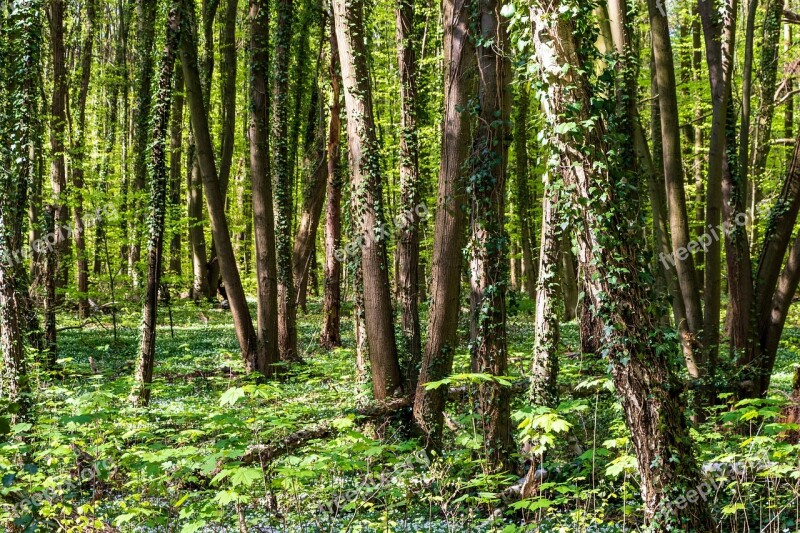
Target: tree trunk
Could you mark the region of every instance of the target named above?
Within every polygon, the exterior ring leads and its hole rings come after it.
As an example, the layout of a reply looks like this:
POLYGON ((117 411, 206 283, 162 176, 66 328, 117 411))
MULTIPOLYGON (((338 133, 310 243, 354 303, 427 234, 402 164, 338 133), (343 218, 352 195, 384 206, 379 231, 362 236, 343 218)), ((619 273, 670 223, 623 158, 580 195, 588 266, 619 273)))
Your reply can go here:
POLYGON ((278 336, 278 304, 277 271, 275 252, 275 234, 269 152, 269 94, 267 88, 269 65, 269 0, 250 0, 250 121, 249 125, 251 178, 252 182, 252 201, 255 241, 255 259, 258 302, 257 312, 259 351, 257 369, 266 376, 271 376, 279 359, 278 336))
MULTIPOLYGON (((177 221, 180 217, 180 209, 182 205, 181 197, 182 165, 182 153, 183 137, 184 81, 182 68, 176 68, 174 75, 175 79, 174 86, 173 105, 170 134, 170 169, 169 173, 170 187, 170 205, 172 216, 177 221)), ((181 238, 181 229, 176 229, 173 233, 170 244, 170 273, 181 277, 182 271, 181 238)))
MULTIPOLYGON (((475 14, 472 22, 480 33, 480 42, 490 44, 476 45, 477 64, 479 73, 478 94, 480 113, 473 143, 473 157, 470 181, 471 224, 471 289, 473 302, 477 302, 472 317, 475 333, 471 353, 477 372, 504 377, 507 372, 506 311, 505 306, 508 244, 504 226, 507 158, 511 136, 509 127, 511 67, 507 34, 499 14, 500 6, 496 0, 481 0, 479 13, 475 14)), ((478 406, 483 418, 483 435, 490 468, 499 471, 511 469, 510 454, 513 448, 510 420, 509 389, 491 380, 480 385, 478 391, 478 406)))
POLYGON ((194 21, 193 6, 184 0, 183 11, 183 25, 180 54, 186 87, 186 97, 188 102, 197 151, 196 157, 201 171, 213 236, 216 244, 222 278, 226 289, 238 341, 248 371, 259 370, 256 364, 257 340, 235 259, 218 180, 209 130, 206 109, 203 103, 197 59, 196 31, 194 21))
POLYGON ((360 260, 363 276, 364 319, 371 366, 374 397, 379 401, 395 395, 402 390, 402 385, 393 322, 386 248, 386 241, 389 235, 384 220, 382 177, 380 173, 379 152, 375 126, 364 36, 366 29, 363 18, 363 6, 361 0, 334 0, 333 8, 348 120, 347 125, 350 168, 355 194, 352 200, 361 212, 355 223, 357 244, 361 245, 360 260))
POLYGON ((576 317, 578 304, 578 288, 577 275, 574 255, 572 249, 572 241, 568 232, 563 232, 561 236, 561 241, 559 245, 560 277, 560 283, 563 296, 564 306, 564 312, 563 317, 564 321, 571 321, 576 317))
MULTIPOLYGON (((215 62, 214 33, 214 21, 220 4, 220 0, 201 0, 203 41, 202 54, 200 61, 200 73, 201 89, 203 93, 203 101, 210 123, 212 115, 210 106, 215 62)), ((208 261, 204 266, 208 280, 207 291, 205 295, 212 302, 216 300, 218 284, 220 279, 220 267, 213 235, 212 235, 208 250, 208 261)), ((197 180, 201 197, 200 203, 202 206, 202 180, 197 180)), ((225 189, 219 188, 223 198, 223 205, 227 193, 225 189)))
MULTIPOLYGON (((595 93, 583 64, 590 60, 577 52, 593 48, 593 43, 581 41, 592 36, 583 33, 574 13, 559 14, 560 2, 537 2, 532 7, 533 39, 540 76, 547 87, 542 104, 551 125, 550 142, 559 155, 561 167, 569 169, 564 177, 583 225, 578 233, 579 259, 587 294, 596 304, 596 313, 604 322, 602 350, 610 360, 612 377, 620 398, 638 462, 646 521, 664 530, 670 525, 682 530, 715 531, 707 502, 702 500, 691 506, 676 509, 669 502, 701 484, 700 471, 694 459, 679 394, 680 386, 670 368, 670 355, 658 348, 660 341, 654 339, 660 314, 651 304, 654 298, 639 229, 643 223, 640 216, 633 222, 630 218, 641 212, 639 189, 642 185, 630 141, 635 128, 628 109, 618 109, 614 116, 615 129, 606 135, 606 113, 597 116, 592 103, 605 96, 595 93), (578 132, 570 132, 565 124, 580 124, 578 132), (609 153, 619 154, 614 158, 606 158, 609 153)), ((621 77, 617 106, 635 105, 636 100, 630 92, 635 86, 634 70, 629 63, 635 56, 627 39, 623 39, 616 75, 621 77)), ((620 18, 620 27, 628 29, 627 20, 620 18)), ((618 11, 624 17, 628 9, 618 11)))
POLYGON ((341 233, 341 209, 342 181, 340 165, 341 107, 340 88, 339 55, 333 19, 331 25, 330 45, 331 53, 330 63, 331 97, 331 106, 329 118, 327 152, 327 197, 325 231, 325 263, 324 267, 325 279, 323 303, 323 324, 320 342, 322 346, 328 349, 341 345, 340 321, 341 313, 341 297, 342 263, 346 258, 340 251, 341 233))
POLYGON ((129 268, 135 287, 141 282, 140 266, 142 233, 144 229, 144 214, 146 210, 144 200, 147 181, 147 157, 150 138, 149 125, 151 117, 152 93, 154 34, 157 4, 156 0, 137 0, 138 20, 137 36, 139 40, 136 52, 138 68, 134 91, 135 96, 134 125, 134 175, 132 193, 132 212, 133 228, 129 252, 129 268))
POLYGON ((91 76, 92 54, 94 40, 95 12, 94 0, 88 0, 86 6, 86 25, 84 29, 84 41, 81 56, 81 71, 77 97, 78 113, 78 121, 73 148, 72 165, 72 183, 74 190, 73 234, 75 243, 77 264, 76 273, 76 281, 78 293, 78 318, 86 318, 89 313, 88 290, 88 256, 86 248, 85 230, 83 216, 83 194, 85 170, 86 110, 86 104, 91 76))
POLYGON ((231 171, 235 140, 236 114, 236 83, 237 79, 236 20, 238 9, 238 0, 227 0, 224 13, 223 26, 220 37, 220 53, 221 57, 220 72, 221 126, 219 180, 224 203, 226 203, 231 171))
POLYGON ((422 355, 418 300, 420 248, 420 222, 417 210, 420 200, 419 150, 417 120, 417 73, 413 36, 414 0, 397 0, 396 5, 396 35, 398 66, 400 74, 400 102, 401 112, 399 158, 400 162, 400 210, 397 243, 398 268, 397 273, 404 349, 406 358, 404 379, 406 390, 415 390, 420 370, 422 355))
POLYGON ((149 405, 155 357, 158 297, 161 282, 168 189, 166 162, 167 158, 166 140, 169 126, 173 73, 182 24, 180 6, 176 1, 170 8, 167 22, 165 46, 161 61, 158 91, 154 108, 152 147, 151 153, 152 175, 150 190, 149 236, 148 249, 148 272, 144 302, 139 356, 133 389, 129 397, 133 405, 144 406, 149 405))
POLYGON ((703 314, 693 255, 684 253, 689 249, 690 238, 681 148, 674 61, 667 18, 655 0, 648 0, 655 67, 655 77, 658 93, 663 169, 667 194, 669 225, 672 247, 669 255, 660 257, 664 268, 674 267, 682 297, 686 324, 675 324, 681 332, 687 369, 693 379, 702 378, 706 373, 706 364, 702 350, 698 349, 698 337, 703 327, 703 314))
POLYGON ((522 252, 521 287, 531 300, 536 299, 536 289, 537 279, 532 256, 533 244, 531 236, 531 208, 532 204, 529 187, 528 138, 529 89, 525 82, 518 86, 515 120, 514 140, 516 168, 516 203, 520 235, 520 247, 522 252))
POLYGON ((187 211, 189 226, 188 234, 193 276, 190 297, 197 302, 207 297, 209 290, 209 279, 203 208, 203 183, 197 156, 197 151, 194 132, 190 123, 190 130, 187 157, 188 168, 187 179, 187 188, 188 196, 187 211))
POLYGON ((470 152, 471 132, 469 115, 464 111, 473 96, 476 80, 474 47, 468 33, 469 2, 465 0, 445 0, 443 8, 444 16, 444 109, 439 179, 432 260, 428 337, 414 401, 413 416, 418 429, 425 439, 427 445, 437 445, 441 439, 446 392, 443 388, 427 390, 424 384, 443 379, 450 375, 455 351, 458 347, 457 332, 461 284, 462 260, 466 219, 464 206, 467 202, 463 169, 470 152))
POLYGON ((292 167, 289 157, 289 73, 290 51, 292 36, 293 0, 278 0, 275 46, 273 89, 272 139, 274 143, 272 150, 274 158, 272 168, 275 191, 276 227, 276 252, 279 300, 279 320, 278 341, 281 359, 286 362, 298 359, 297 344, 295 285, 292 270, 293 177, 291 173, 292 167))

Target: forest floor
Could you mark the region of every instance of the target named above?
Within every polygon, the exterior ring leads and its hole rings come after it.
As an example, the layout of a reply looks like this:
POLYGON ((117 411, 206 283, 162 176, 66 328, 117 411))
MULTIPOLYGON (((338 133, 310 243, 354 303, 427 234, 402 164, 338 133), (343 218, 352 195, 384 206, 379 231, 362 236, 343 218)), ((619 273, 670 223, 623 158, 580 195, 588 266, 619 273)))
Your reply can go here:
MULTIPOLYGON (((526 523, 545 531, 636 531, 642 524, 633 453, 603 360, 579 353, 575 323, 563 325, 559 383, 562 403, 556 410, 528 407, 525 392, 516 395, 512 410, 519 443, 526 438, 534 449, 546 450, 547 476, 534 497, 519 501, 508 493, 520 476, 485 475, 481 442, 470 397, 480 376, 468 374, 467 323, 461 324, 462 346, 449 386, 463 386, 464 397, 450 405, 446 447, 440 456, 427 455, 400 424, 365 424, 354 409, 369 404, 370 388, 356 373, 351 323, 344 319, 345 347, 330 351, 319 349, 320 304, 310 301, 308 314, 299 313, 299 342, 305 363, 290 367, 280 380, 258 383, 245 375, 228 312, 179 300, 172 307, 172 328, 166 310, 160 313, 156 371, 150 408, 132 408, 128 400, 137 349, 139 310, 133 307, 120 313, 116 342, 110 317, 59 333, 59 373, 50 375, 34 367, 36 422, 13 425, 8 442, 0 444, 0 524, 68 531, 456 531, 524 531, 526 523), (284 443, 287 436, 305 428, 327 428, 323 437, 271 460, 246 461, 249 445, 284 443)), ((779 423, 800 351, 800 317, 794 314, 784 334, 770 399, 719 407, 719 413, 694 433, 701 459, 716 489, 709 499, 724 531, 781 531, 800 523, 799 447, 781 436, 795 427, 779 423)), ((512 306, 509 329, 511 383, 527 372, 533 341, 531 307, 527 301, 512 306)), ((79 326, 76 319, 59 316, 59 327, 79 326)))

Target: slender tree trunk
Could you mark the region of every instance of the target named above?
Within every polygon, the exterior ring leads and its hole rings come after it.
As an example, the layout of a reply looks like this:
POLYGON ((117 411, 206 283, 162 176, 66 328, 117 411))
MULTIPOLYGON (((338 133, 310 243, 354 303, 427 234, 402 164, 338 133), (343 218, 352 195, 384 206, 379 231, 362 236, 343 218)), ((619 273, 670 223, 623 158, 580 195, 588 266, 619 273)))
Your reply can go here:
MULTIPOLYGON (((507 372, 506 312, 505 305, 508 244, 504 226, 507 158, 511 137, 509 128, 511 65, 507 54, 509 50, 506 29, 499 14, 500 4, 495 0, 481 0, 479 13, 474 15, 473 23, 480 33, 480 42, 490 44, 476 45, 477 62, 479 74, 478 95, 480 110, 473 146, 472 174, 470 178, 471 206, 471 289, 473 302, 477 302, 472 319, 476 334, 471 355, 476 371, 496 376, 505 376, 507 372)), ((483 437, 489 463, 495 471, 511 469, 510 455, 513 445, 510 423, 509 389, 494 381, 481 384, 478 391, 478 405, 483 417, 483 437)))
POLYGON ((197 156, 194 132, 190 124, 190 130, 187 157, 188 168, 187 179, 187 189, 188 195, 187 212, 189 224, 188 235, 193 277, 190 293, 191 298, 198 302, 209 294, 209 278, 203 209, 203 183, 197 156))
POLYGON ((184 0, 182 16, 183 24, 180 53, 186 88, 186 97, 188 102, 197 151, 196 155, 202 175, 212 232, 216 245, 222 278, 226 289, 238 341, 248 371, 259 370, 256 359, 258 343, 236 263, 219 185, 205 106, 204 107, 197 60, 196 32, 193 13, 193 6, 184 0))
POLYGON ((151 117, 152 95, 152 80, 154 68, 153 52, 154 46, 154 32, 157 4, 156 0, 137 0, 138 21, 137 34, 138 42, 136 54, 138 67, 134 91, 135 96, 134 123, 134 175, 132 192, 133 228, 129 253, 129 269, 133 278, 134 285, 138 286, 141 281, 140 267, 142 234, 144 229, 144 215, 146 211, 144 200, 147 181, 147 157, 150 138, 149 125, 151 117))
POLYGON ((398 67, 400 74, 400 102, 401 110, 399 155, 400 165, 400 207, 402 221, 399 225, 397 246, 398 268, 397 273, 404 349, 407 360, 405 366, 405 382, 407 390, 415 390, 422 357, 421 336, 418 305, 420 246, 420 221, 416 211, 420 201, 419 149, 417 121, 417 70, 413 38, 414 0, 397 0, 395 9, 398 67))
POLYGON ((250 149, 250 161, 252 184, 252 204, 255 240, 255 259, 258 302, 257 313, 259 350, 257 369, 267 376, 273 373, 275 364, 279 359, 278 334, 278 304, 277 271, 275 252, 275 234, 272 189, 269 165, 269 95, 268 91, 269 53, 269 0, 250 0, 250 121, 249 125, 250 149))
POLYGON ((422 366, 414 401, 413 416, 418 429, 429 445, 437 445, 441 439, 446 392, 443 388, 427 390, 424 384, 446 378, 451 373, 454 354, 458 344, 456 337, 460 304, 462 261, 466 220, 464 206, 467 201, 463 168, 469 156, 471 141, 470 115, 464 111, 473 95, 476 82, 476 59, 472 42, 468 36, 470 3, 465 0, 445 0, 443 8, 444 34, 443 40, 444 64, 444 108, 441 156, 432 260, 430 307, 428 327, 428 341, 425 347, 422 366))
POLYGON ((690 243, 689 223, 686 202, 680 135, 674 62, 667 18, 655 0, 648 0, 658 96, 663 166, 667 194, 669 225, 672 247, 669 255, 660 257, 664 268, 674 267, 682 296, 686 325, 676 324, 681 333, 686 363, 690 376, 696 380, 707 374, 703 351, 699 349, 698 338, 703 327, 703 314, 693 255, 685 253, 690 243))
POLYGON ((220 37, 220 53, 221 57, 220 70, 221 126, 219 179, 223 200, 226 202, 231 171, 235 141, 236 111, 237 54, 236 45, 236 20, 238 9, 238 0, 227 0, 224 13, 223 26, 220 37))
POLYGON ((173 75, 182 22, 180 5, 176 1, 170 8, 166 31, 166 41, 161 61, 158 91, 154 108, 153 132, 151 156, 152 174, 150 193, 149 233, 148 252, 148 272, 143 310, 139 356, 133 389, 129 399, 134 405, 145 406, 149 404, 155 357, 158 297, 161 284, 168 188, 166 141, 169 127, 173 75))
POLYGON ((330 42, 331 56, 330 60, 331 102, 328 129, 327 158, 327 197, 325 231, 325 263, 324 268, 325 278, 323 304, 323 324, 320 341, 322 346, 329 349, 341 345, 340 321, 341 313, 341 297, 342 261, 346 259, 340 251, 341 233, 341 209, 342 181, 340 165, 341 109, 339 60, 338 47, 333 19, 331 22, 331 31, 330 42))
MULTIPOLYGON (((182 68, 176 68, 174 74, 175 80, 174 85, 173 106, 170 133, 170 168, 169 172, 170 188, 170 208, 173 220, 179 220, 182 203, 181 198, 181 187, 183 167, 182 163, 183 145, 183 132, 184 122, 183 118, 184 100, 183 94, 184 88, 184 81, 182 68)), ((170 272, 180 277, 182 273, 181 231, 177 229, 173 231, 170 243, 170 272)))
MULTIPOLYGON (((202 49, 202 56, 199 60, 201 88, 203 95, 203 101, 211 128, 212 115, 210 106, 215 62, 214 31, 214 24, 217 12, 220 4, 220 0, 201 0, 203 44, 202 49)), ((220 279, 220 267, 213 235, 212 236, 207 251, 208 262, 203 266, 208 279, 207 292, 203 295, 211 301, 216 301, 218 284, 220 279)), ((203 186, 202 179, 198 179, 198 184, 201 198, 199 202, 202 206, 202 194, 203 186)), ((224 200, 228 190, 219 188, 224 200)))
MULTIPOLYGON (((559 155, 561 167, 570 169, 564 176, 582 222, 578 236, 579 260, 587 293, 596 305, 596 313, 603 321, 602 349, 609 358, 615 387, 618 391, 638 462, 646 521, 665 528, 669 525, 682 530, 714 531, 715 527, 705 500, 679 509, 668 503, 701 484, 700 470, 695 462, 678 392, 680 387, 670 368, 670 357, 653 338, 661 314, 653 311, 649 269, 645 262, 639 229, 643 221, 632 222, 630 218, 641 211, 638 187, 642 185, 630 141, 635 129, 629 109, 616 110, 614 131, 606 135, 606 117, 602 114, 588 124, 584 121, 596 114, 591 102, 604 96, 596 94, 586 74, 585 61, 579 53, 592 47, 593 43, 581 42, 591 36, 583 33, 574 13, 560 14, 560 2, 536 2, 532 5, 533 40, 540 76, 547 87, 542 104, 554 129, 549 140, 559 155), (582 125, 577 133, 554 133, 570 123, 582 125), (606 160, 610 166, 601 169, 597 164, 606 160), (609 162, 606 155, 613 152, 619 154, 609 162), (613 242, 613 253, 606 248, 613 242)), ((635 81, 631 62, 636 55, 625 37, 615 75, 621 76, 617 105, 628 107, 636 102, 631 93, 635 81)), ((629 9, 621 9, 620 27, 630 27, 624 17, 629 9)))
POLYGON ((81 54, 81 72, 77 98, 78 110, 78 120, 76 138, 73 148, 72 165, 72 184, 74 189, 73 234, 75 243, 77 264, 76 273, 76 282, 79 295, 78 300, 78 314, 81 319, 89 315, 88 290, 89 275, 83 214, 83 194, 85 175, 86 104, 91 76, 92 57, 94 40, 95 8, 94 0, 88 0, 86 6, 86 24, 84 28, 84 41, 81 54))
POLYGON ((325 198, 328 169, 326 143, 327 123, 325 115, 325 104, 322 99, 318 85, 314 87, 309 111, 308 130, 306 137, 304 169, 308 177, 303 197, 303 203, 295 236, 292 258, 293 279, 297 282, 297 303, 305 312, 307 288, 315 253, 317 231, 325 198))
POLYGON ((560 282, 564 305, 564 309, 563 320, 570 321, 576 317, 578 304, 578 285, 575 258, 572 249, 572 241, 568 232, 563 232, 559 246, 560 278, 560 282))
POLYGON ((379 156, 364 38, 366 29, 363 18, 363 5, 361 0, 334 0, 333 8, 348 120, 347 125, 350 168, 355 194, 352 200, 361 212, 355 224, 360 246, 360 261, 363 277, 364 321, 371 365, 374 397, 379 401, 395 395, 402 390, 402 385, 393 322, 386 247, 386 241, 389 236, 384 220, 382 177, 380 173, 379 156))
POLYGON ((519 84, 516 105, 514 138, 516 169, 516 204, 521 242, 519 246, 522 253, 522 280, 521 287, 531 300, 536 299, 536 270, 533 265, 533 245, 531 235, 531 208, 532 204, 530 196, 528 154, 528 132, 529 90, 526 83, 519 84))

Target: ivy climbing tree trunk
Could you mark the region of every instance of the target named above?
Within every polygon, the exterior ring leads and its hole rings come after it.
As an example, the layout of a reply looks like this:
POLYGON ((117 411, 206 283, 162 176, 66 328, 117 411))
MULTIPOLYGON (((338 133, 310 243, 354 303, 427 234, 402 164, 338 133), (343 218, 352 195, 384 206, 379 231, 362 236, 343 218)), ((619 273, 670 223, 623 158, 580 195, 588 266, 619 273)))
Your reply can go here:
POLYGON ((414 400, 413 415, 416 426, 428 445, 437 446, 441 440, 446 392, 443 388, 426 389, 424 384, 444 379, 450 375, 457 343, 457 332, 461 285, 462 254, 465 238, 466 215, 465 206, 467 201, 463 169, 469 155, 471 142, 471 127, 469 114, 465 110, 474 93, 477 78, 474 47, 468 33, 469 2, 465 0, 445 0, 443 5, 444 105, 441 152, 431 272, 431 305, 428 324, 428 339, 424 352, 420 375, 414 400))
POLYGON ((247 371, 258 370, 257 361, 258 343, 240 277, 233 250, 215 163, 206 110, 203 101, 197 57, 196 29, 194 19, 194 7, 188 0, 184 0, 182 7, 182 25, 180 55, 186 87, 186 97, 188 102, 197 151, 196 155, 202 176, 212 233, 216 244, 221 273, 227 293, 236 334, 247 371))
POLYGON ((91 76, 91 72, 95 25, 95 0, 88 0, 86 4, 86 23, 83 29, 84 33, 84 40, 81 52, 80 81, 78 87, 77 101, 78 115, 77 129, 72 152, 72 182, 75 205, 73 211, 73 231, 76 253, 76 282, 78 293, 78 312, 79 318, 86 318, 89 313, 88 291, 89 273, 83 212, 85 171, 86 131, 86 106, 91 76))
POLYGON ((360 246, 360 266, 363 276, 364 320, 371 364, 373 391, 376 400, 380 401, 397 394, 403 389, 395 339, 388 271, 386 243, 389 233, 385 225, 379 150, 374 119, 372 97, 364 38, 366 30, 362 0, 333 0, 334 17, 348 120, 347 125, 350 171, 354 189, 353 202, 359 213, 355 221, 357 242, 360 246))
POLYGON ((131 207, 133 224, 129 254, 129 269, 135 286, 141 282, 139 268, 141 257, 141 244, 144 227, 145 201, 145 190, 147 182, 147 159, 150 137, 149 125, 151 117, 152 95, 152 80, 154 68, 153 54, 156 12, 157 4, 156 0, 137 0, 137 32, 136 61, 138 66, 134 89, 135 98, 133 143, 134 161, 134 170, 131 207))
MULTIPOLYGON (((596 306, 594 310, 604 325, 600 347, 609 359, 612 377, 621 402, 638 462, 646 521, 660 531, 671 526, 679 530, 710 531, 716 530, 705 499, 683 508, 672 506, 670 502, 701 484, 701 474, 695 460, 679 394, 681 386, 671 371, 669 350, 660 349, 666 341, 658 338, 660 313, 652 308, 650 267, 645 263, 640 231, 644 220, 632 222, 629 217, 641 212, 640 199, 641 182, 630 140, 634 130, 628 110, 616 108, 637 102, 630 91, 635 86, 632 60, 635 56, 628 41, 623 41, 623 53, 618 56, 615 75, 622 78, 616 98, 597 93, 586 73, 595 49, 593 32, 586 30, 591 7, 580 3, 536 0, 531 7, 532 34, 539 74, 543 81, 542 106, 552 127, 549 141, 560 158, 560 167, 568 170, 564 177, 581 225, 577 234, 584 287, 596 306), (614 116, 613 131, 608 131, 610 114, 614 116)), ((629 27, 624 18, 619 24, 629 27)))
POLYGON ((252 202, 255 242, 255 259, 258 300, 257 312, 259 352, 257 369, 267 377, 273 373, 275 364, 279 359, 278 334, 278 304, 277 271, 275 252, 275 233, 272 190, 269 165, 269 95, 268 91, 269 53, 269 0, 250 0, 250 41, 249 45, 250 63, 250 120, 249 124, 251 177, 252 181, 252 202))
MULTIPOLYGON (((475 37, 481 44, 476 44, 479 114, 472 148, 470 186, 470 242, 471 298, 474 303, 472 320, 475 333, 471 353, 475 371, 494 376, 506 376, 507 370, 506 311, 505 306, 508 246, 507 235, 504 227, 507 159, 511 135, 509 125, 511 68, 507 32, 499 13, 501 5, 495 0, 480 0, 478 13, 473 14, 472 23, 479 33, 475 37)), ((513 447, 510 419, 510 390, 495 380, 479 384, 478 393, 478 406, 483 418, 483 442, 491 469, 499 471, 511 469, 510 455, 513 447)))
POLYGON ((403 214, 398 230, 397 255, 398 272, 397 273, 404 347, 407 359, 405 363, 405 381, 409 391, 415 388, 421 362, 421 336, 418 303, 419 297, 420 221, 416 211, 420 201, 419 149, 417 121, 417 72, 413 36, 414 0, 396 0, 396 34, 400 90, 401 120, 400 129, 400 209, 403 214))
POLYGON ((341 109, 339 53, 334 22, 331 19, 330 40, 330 63, 329 67, 331 86, 331 104, 329 115, 327 153, 327 180, 326 184, 327 196, 325 230, 325 255, 324 274, 325 278, 323 302, 323 323, 320 342, 323 347, 330 348, 341 345, 340 321, 341 315, 341 287, 343 254, 339 251, 341 240, 341 213, 342 179, 340 165, 341 109))
POLYGON ((167 171, 167 140, 171 102, 174 65, 181 34, 181 11, 179 3, 175 2, 171 5, 167 23, 165 44, 161 61, 157 95, 154 108, 151 158, 152 172, 150 191, 149 233, 148 248, 148 271, 144 301, 139 354, 133 389, 129 398, 134 405, 143 406, 149 405, 155 358, 158 298, 163 267, 165 227, 167 215, 168 178, 167 171))
POLYGON ((298 360, 297 343, 295 287, 292 270, 293 180, 289 146, 289 68, 292 34, 293 4, 292 0, 278 0, 273 79, 272 139, 273 143, 272 151, 274 158, 272 169, 274 174, 276 221, 276 250, 279 302, 279 321, 278 340, 281 359, 285 361, 298 360))

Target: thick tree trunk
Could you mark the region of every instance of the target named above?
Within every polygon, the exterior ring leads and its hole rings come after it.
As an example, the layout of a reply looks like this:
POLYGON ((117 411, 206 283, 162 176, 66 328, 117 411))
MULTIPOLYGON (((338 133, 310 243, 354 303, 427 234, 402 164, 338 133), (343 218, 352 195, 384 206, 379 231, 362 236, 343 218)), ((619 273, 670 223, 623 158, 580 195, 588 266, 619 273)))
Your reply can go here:
MULTIPOLYGON (((670 525, 681 530, 714 531, 715 527, 705 500, 681 509, 670 506, 672 500, 701 484, 700 471, 694 459, 679 394, 680 386, 671 371, 669 354, 658 349, 652 333, 659 330, 660 313, 653 311, 649 268, 643 259, 645 255, 639 231, 642 221, 631 223, 630 216, 641 212, 638 188, 642 185, 629 140, 621 140, 620 136, 631 137, 635 129, 627 109, 618 110, 614 118, 625 116, 610 135, 606 134, 606 116, 595 116, 591 126, 584 121, 595 114, 590 102, 603 96, 594 93, 578 50, 586 50, 594 44, 581 42, 580 21, 576 23, 572 12, 560 13, 561 2, 536 2, 531 8, 534 47, 541 77, 547 88, 542 104, 556 132, 563 123, 583 124, 577 133, 551 133, 551 143, 558 151, 562 168, 569 169, 565 177, 582 222, 578 236, 579 260, 587 293, 596 305, 596 313, 604 322, 602 349, 609 359, 615 387, 619 394, 638 462, 646 521, 664 529, 670 525), (600 170, 599 161, 607 161, 610 167, 600 170), (613 151, 619 155, 609 161, 606 156, 613 151)), ((629 106, 637 101, 631 95, 633 69, 629 63, 634 54, 625 38, 616 75, 622 77, 617 105, 629 106)), ((624 18, 620 20, 621 28, 629 28, 624 18)))
POLYGON ((292 34, 293 0, 278 0, 273 82, 272 151, 274 158, 272 168, 275 191, 276 227, 276 252, 279 300, 279 321, 278 340, 281 358, 284 362, 298 359, 297 345, 295 282, 292 271, 293 180, 289 146, 289 68, 292 34))
POLYGON ((269 164, 269 96, 267 83, 269 68, 269 0, 250 0, 250 104, 250 161, 252 185, 252 204, 255 240, 255 259, 258 300, 257 314, 259 351, 256 368, 267 377, 274 373, 274 365, 279 359, 278 336, 278 304, 277 271, 275 252, 275 234, 272 191, 269 164))
POLYGON ((395 395, 402 390, 402 385, 394 329, 388 272, 386 241, 389 236, 385 223, 378 146, 373 111, 371 88, 367 66, 366 49, 364 40, 366 28, 363 18, 363 6, 360 0, 333 0, 334 17, 348 120, 347 125, 350 168, 355 194, 352 200, 361 212, 355 223, 357 244, 361 245, 360 260, 363 278, 364 319, 371 366, 374 397, 379 401, 395 395))
POLYGON ((297 282, 296 304, 305 312, 308 283, 313 264, 313 256, 316 252, 316 237, 325 196, 328 168, 326 143, 327 123, 325 115, 325 105, 317 85, 313 90, 309 112, 308 129, 305 148, 304 171, 308 176, 303 197, 303 203, 295 236, 292 258, 293 279, 297 282))
POLYGON ((148 255, 148 273, 144 301, 139 354, 133 389, 130 395, 130 400, 134 405, 145 406, 149 404, 155 357, 158 297, 161 281, 167 208, 168 183, 166 166, 167 158, 167 149, 166 142, 169 126, 173 73, 181 29, 181 12, 179 4, 175 2, 171 7, 168 17, 166 32, 166 41, 161 61, 158 91, 154 108, 152 146, 151 154, 152 176, 150 191, 150 201, 148 255))
POLYGON ((78 312, 79 318, 85 318, 89 315, 88 287, 89 275, 84 222, 83 215, 83 193, 85 176, 86 104, 91 76, 92 54, 94 41, 95 11, 94 0, 88 0, 86 6, 86 24, 84 28, 84 41, 81 54, 81 71, 77 97, 78 117, 77 130, 73 147, 72 164, 72 183, 74 190, 73 234, 76 251, 76 283, 78 291, 78 312))
POLYGON ((458 344, 456 337, 460 304, 461 277, 466 218, 464 207, 467 201, 463 168, 469 156, 471 141, 470 115, 464 111, 473 96, 476 80, 474 47, 468 33, 469 2, 465 0, 444 0, 444 109, 441 156, 432 260, 430 306, 427 342, 415 397, 413 412, 415 423, 429 445, 437 445, 441 439, 446 392, 441 388, 429 390, 424 387, 426 383, 444 379, 451 373, 454 354, 458 344))
POLYGON ((400 208, 402 220, 398 227, 397 252, 398 267, 397 271, 398 289, 405 356, 405 388, 410 391, 415 389, 422 359, 421 336, 418 305, 420 246, 420 221, 416 211, 420 201, 419 147, 417 125, 417 70, 413 38, 414 0, 397 0, 396 5, 396 34, 398 65, 400 76, 400 102, 401 110, 399 158, 400 162, 400 208))
POLYGON ((131 217, 133 224, 129 254, 129 268, 135 287, 141 282, 140 266, 142 233, 144 229, 145 199, 145 190, 147 182, 147 159, 150 137, 149 126, 151 117, 152 95, 152 80, 154 68, 153 56, 155 23, 157 4, 156 0, 137 0, 138 22, 137 33, 138 43, 136 53, 138 68, 134 90, 135 98, 133 143, 134 159, 134 170, 131 205, 133 212, 131 217))
POLYGON ((323 302, 323 323, 320 342, 322 346, 329 349, 341 345, 340 321, 341 315, 341 297, 342 263, 346 258, 340 251, 341 233, 341 209, 342 181, 340 165, 341 109, 339 59, 338 47, 333 19, 331 22, 331 31, 330 42, 331 56, 330 60, 331 102, 328 130, 327 157, 327 197, 325 231, 325 259, 324 272, 325 278, 323 302))
MULTIPOLYGON (((508 244, 504 226, 507 159, 511 136, 509 126, 511 101, 510 96, 511 68, 507 32, 499 13, 501 5, 495 0, 481 0, 479 13, 473 15, 472 22, 479 32, 481 45, 476 45, 477 64, 479 72, 478 95, 480 113, 473 145, 472 175, 470 179, 471 227, 471 284, 472 300, 477 303, 473 310, 472 318, 475 334, 471 355, 477 372, 504 377, 507 372, 506 311, 505 306, 508 244)), ((510 420, 509 389, 491 380, 480 385, 478 391, 478 406, 483 418, 483 436, 490 467, 496 471, 511 470, 510 454, 513 448, 510 420)))
POLYGON ((206 109, 203 103, 197 59, 196 31, 194 22, 193 7, 188 1, 184 0, 183 11, 183 26, 180 53, 181 62, 184 73, 186 92, 195 139, 198 163, 201 170, 213 237, 216 244, 222 277, 227 293, 237 338, 248 371, 260 370, 255 363, 258 344, 233 251, 224 205, 220 191, 209 130, 206 109))

